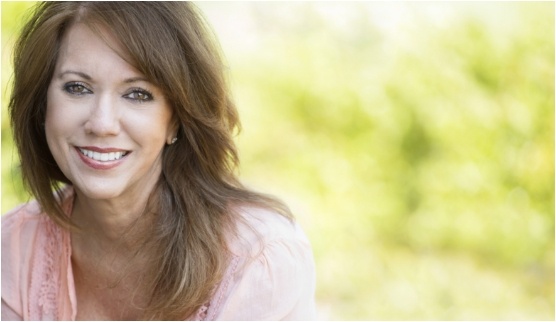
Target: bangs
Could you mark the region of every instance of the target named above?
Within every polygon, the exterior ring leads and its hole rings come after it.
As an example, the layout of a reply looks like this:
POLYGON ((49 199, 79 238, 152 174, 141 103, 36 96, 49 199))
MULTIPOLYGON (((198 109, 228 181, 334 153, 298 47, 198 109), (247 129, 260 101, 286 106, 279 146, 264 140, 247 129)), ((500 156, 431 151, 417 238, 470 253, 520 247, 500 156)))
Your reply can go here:
POLYGON ((167 23, 166 15, 161 12, 165 7, 160 8, 140 2, 135 2, 131 4, 124 2, 95 2, 94 5, 86 5, 82 16, 75 23, 84 23, 102 39, 124 60, 142 74, 152 83, 161 89, 172 104, 176 102, 176 98, 171 96, 177 86, 188 83, 189 71, 183 68, 187 66, 185 54, 179 47, 180 42, 174 27, 167 23), (180 78, 176 79, 175 74, 179 71, 180 78))

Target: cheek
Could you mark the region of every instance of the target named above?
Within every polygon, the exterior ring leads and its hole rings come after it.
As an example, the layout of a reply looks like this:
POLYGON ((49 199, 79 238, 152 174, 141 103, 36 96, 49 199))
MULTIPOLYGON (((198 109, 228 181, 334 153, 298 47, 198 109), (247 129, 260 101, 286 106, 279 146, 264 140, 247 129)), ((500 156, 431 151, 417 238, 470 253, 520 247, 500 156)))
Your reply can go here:
POLYGON ((62 125, 60 114, 60 110, 58 102, 56 95, 51 94, 53 89, 49 88, 47 96, 47 101, 45 121, 45 132, 48 144, 52 151, 52 145, 62 125))
POLYGON ((57 112, 55 106, 56 106, 55 101, 56 101, 52 94, 52 88, 50 87, 47 94, 46 114, 45 119, 45 132, 48 144, 52 150, 51 144, 55 129, 57 129, 56 121, 57 117, 56 116, 57 112))
POLYGON ((49 148, 55 157, 58 152, 62 149, 63 142, 71 133, 71 129, 74 123, 75 114, 66 110, 62 100, 54 92, 53 94, 50 88, 47 95, 47 101, 45 121, 45 134, 49 148))
POLYGON ((133 132, 133 136, 143 141, 147 142, 157 149, 162 149, 168 140, 173 136, 175 127, 173 124, 177 123, 173 119, 172 113, 168 106, 161 105, 153 106, 149 113, 139 115, 139 113, 135 114, 133 118, 131 117, 127 118, 125 122, 129 125, 126 128, 133 132))
POLYGON ((171 139, 176 136, 177 131, 176 130, 177 128, 176 123, 177 125, 177 120, 174 120, 170 118, 166 123, 165 132, 165 138, 167 138, 171 139))
POLYGON ((170 104, 165 96, 161 94, 158 95, 159 100, 154 110, 158 111, 153 115, 153 119, 156 119, 157 126, 159 130, 161 135, 164 135, 165 141, 169 138, 171 139, 177 131, 179 121, 176 116, 173 106, 170 104))
POLYGON ((168 104, 165 104, 164 114, 165 122, 165 136, 170 139, 176 136, 180 121, 172 109, 168 104))

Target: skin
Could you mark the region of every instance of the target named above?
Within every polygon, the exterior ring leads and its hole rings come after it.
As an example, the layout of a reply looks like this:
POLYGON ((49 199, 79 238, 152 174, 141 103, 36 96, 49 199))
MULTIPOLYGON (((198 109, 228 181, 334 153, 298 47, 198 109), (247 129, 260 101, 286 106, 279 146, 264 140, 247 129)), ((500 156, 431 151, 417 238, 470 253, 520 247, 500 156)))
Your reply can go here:
POLYGON ((78 319, 136 319, 140 311, 136 306, 144 305, 145 299, 142 295, 140 279, 148 258, 137 246, 142 232, 152 226, 152 216, 142 216, 149 195, 160 176, 162 153, 165 145, 170 143, 178 128, 172 120, 172 111, 161 90, 119 56, 113 49, 123 52, 108 30, 101 28, 103 38, 83 24, 78 23, 70 28, 62 40, 60 53, 48 92, 45 128, 48 145, 60 169, 73 184, 76 194, 72 217, 83 230, 72 234, 72 261, 77 295, 78 319), (122 159, 106 162, 93 160, 80 152, 79 147, 91 150, 126 153, 122 159))

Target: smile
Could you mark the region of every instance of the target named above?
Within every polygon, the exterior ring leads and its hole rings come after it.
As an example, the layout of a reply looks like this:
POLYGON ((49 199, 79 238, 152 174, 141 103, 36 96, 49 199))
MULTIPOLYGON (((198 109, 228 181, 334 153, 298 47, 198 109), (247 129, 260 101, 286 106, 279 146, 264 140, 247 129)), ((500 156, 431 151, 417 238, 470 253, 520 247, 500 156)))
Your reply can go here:
POLYGON ((127 155, 128 153, 127 151, 123 151, 113 152, 103 153, 95 151, 93 151, 81 148, 78 148, 81 154, 93 160, 103 162, 119 160, 120 159, 127 155))

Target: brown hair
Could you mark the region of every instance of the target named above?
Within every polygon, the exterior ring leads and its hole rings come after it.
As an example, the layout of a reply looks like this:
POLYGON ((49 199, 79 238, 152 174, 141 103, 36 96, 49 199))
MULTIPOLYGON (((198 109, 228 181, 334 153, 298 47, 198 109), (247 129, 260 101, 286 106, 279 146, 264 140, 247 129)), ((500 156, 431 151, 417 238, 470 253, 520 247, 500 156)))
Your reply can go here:
POLYGON ((143 318, 162 320, 185 319, 209 299, 212 292, 220 280, 227 261, 225 236, 239 217, 230 204, 248 204, 272 209, 289 218, 291 214, 285 205, 271 197, 248 190, 241 185, 235 173, 238 163, 238 157, 233 138, 234 131, 239 128, 238 115, 227 88, 220 51, 202 17, 193 4, 185 2, 45 2, 38 5, 23 30, 14 50, 14 67, 13 90, 9 106, 15 142, 19 152, 24 183, 37 199, 43 209, 54 221, 66 228, 75 227, 61 209, 60 203, 53 191, 60 193, 62 185, 71 183, 62 173, 48 148, 44 130, 47 90, 52 77, 63 35, 72 24, 79 21, 94 27, 106 27, 120 42, 126 52, 119 54, 163 90, 179 123, 178 142, 164 148, 162 173, 157 186, 151 194, 150 204, 155 206, 160 220, 154 232, 157 246, 153 252, 156 270, 152 274, 152 298, 143 318))

